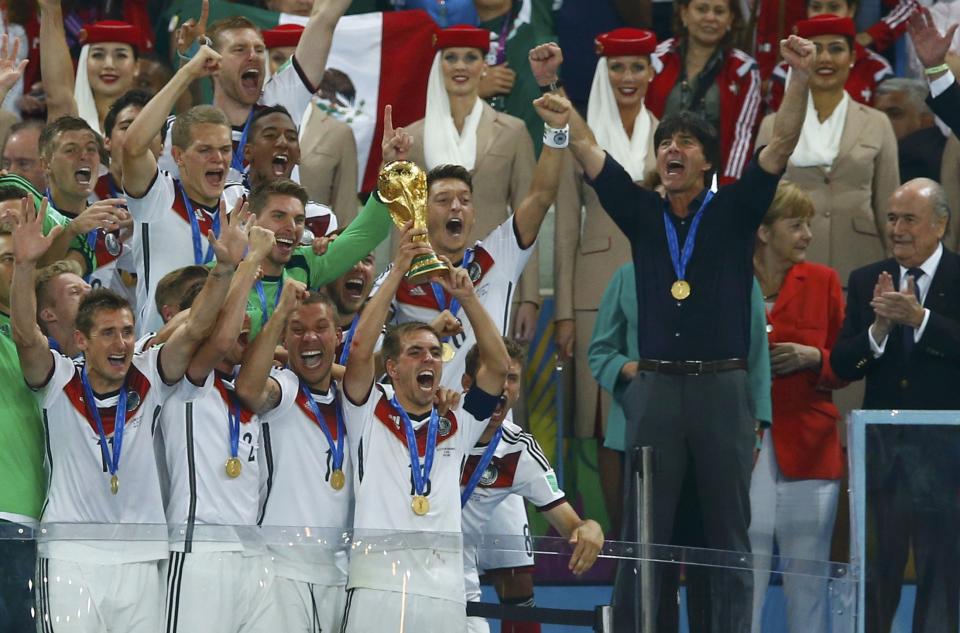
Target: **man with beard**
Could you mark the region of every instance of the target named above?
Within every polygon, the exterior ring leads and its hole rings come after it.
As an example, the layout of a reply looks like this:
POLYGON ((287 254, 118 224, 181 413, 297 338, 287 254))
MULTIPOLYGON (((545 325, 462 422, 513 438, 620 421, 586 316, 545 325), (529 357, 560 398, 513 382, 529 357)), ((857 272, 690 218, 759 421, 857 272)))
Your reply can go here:
POLYGON ((222 208, 223 240, 209 239, 219 258, 188 321, 162 346, 134 356, 134 315, 126 300, 106 288, 93 291, 80 303, 75 336, 84 358, 76 362, 51 350, 36 321, 36 301, 33 291, 36 263, 52 242, 53 235, 43 236, 41 226, 46 204, 38 212, 25 197, 13 241, 14 269, 12 290, 19 298, 12 308, 11 327, 27 385, 36 392, 47 434, 46 454, 49 483, 41 521, 50 524, 124 525, 121 538, 77 540, 75 532, 53 533, 39 547, 38 575, 39 621, 50 622, 81 611, 89 614, 84 631, 155 632, 160 626, 160 561, 166 558, 166 543, 144 538, 154 526, 165 522, 153 442, 154 417, 177 387, 198 345, 209 335, 247 242, 242 225, 247 214, 237 209, 229 220, 222 208))

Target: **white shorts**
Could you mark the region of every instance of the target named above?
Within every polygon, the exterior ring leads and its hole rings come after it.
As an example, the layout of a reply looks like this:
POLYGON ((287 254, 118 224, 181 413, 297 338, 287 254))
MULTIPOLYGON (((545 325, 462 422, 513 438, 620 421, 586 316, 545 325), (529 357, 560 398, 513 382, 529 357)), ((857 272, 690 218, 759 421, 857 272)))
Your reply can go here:
POLYGON ((241 552, 171 552, 167 576, 166 615, 166 633, 272 633, 282 630, 279 610, 274 599, 275 576, 271 559, 266 556, 246 556, 241 552))
POLYGON ((467 627, 466 629, 467 633, 490 633, 489 624, 485 618, 477 617, 467 617, 467 627))
POLYGON ((464 604, 444 599, 363 588, 348 589, 343 621, 340 633, 383 633, 397 631, 409 631, 419 633, 459 633, 466 630, 466 613, 464 604))
POLYGON ((277 630, 287 633, 334 633, 340 630, 347 595, 345 586, 315 584, 277 576, 275 581, 274 592, 274 599, 282 614, 283 626, 277 630))
POLYGON ((507 549, 481 548, 477 557, 480 573, 496 570, 532 567, 534 563, 532 543, 524 499, 520 495, 511 494, 496 507, 493 514, 481 531, 486 535, 508 536, 513 538, 505 539, 508 544, 507 549))
POLYGON ((37 579, 36 590, 38 609, 38 633, 105 633, 109 631, 123 631, 127 633, 156 633, 162 629, 162 587, 159 561, 104 565, 69 561, 40 557, 37 562, 37 579))

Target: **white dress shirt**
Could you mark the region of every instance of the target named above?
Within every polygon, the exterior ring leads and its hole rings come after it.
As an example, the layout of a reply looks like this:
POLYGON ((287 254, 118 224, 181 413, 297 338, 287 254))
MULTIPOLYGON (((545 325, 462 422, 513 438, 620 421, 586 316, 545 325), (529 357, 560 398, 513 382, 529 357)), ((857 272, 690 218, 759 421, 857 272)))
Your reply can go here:
MULTIPOLYGON (((939 243, 936 250, 919 268, 925 273, 916 280, 916 284, 919 291, 920 303, 924 305, 931 284, 943 254, 943 245, 939 243)), ((873 336, 872 327, 868 331, 868 339, 875 358, 879 358, 884 352, 889 336, 885 337, 881 343, 877 343, 873 336)), ((921 324, 914 330, 914 341, 919 343, 929 319, 930 313, 929 309, 924 308, 924 314, 921 324)), ((903 291, 907 286, 907 268, 901 265, 899 269, 900 275, 900 290, 903 291)))

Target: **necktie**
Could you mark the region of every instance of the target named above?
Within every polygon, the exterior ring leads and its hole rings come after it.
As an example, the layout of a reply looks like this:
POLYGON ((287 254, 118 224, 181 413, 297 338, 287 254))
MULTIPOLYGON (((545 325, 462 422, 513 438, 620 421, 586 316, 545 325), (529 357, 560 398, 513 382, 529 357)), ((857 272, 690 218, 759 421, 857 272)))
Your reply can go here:
MULTIPOLYGON (((908 326, 901 326, 901 331, 903 342, 903 347, 906 357, 909 357, 915 344, 915 329, 908 326)), ((919 279, 925 272, 919 268, 909 268, 906 273, 907 277, 912 277, 914 281, 914 292, 918 302, 922 301, 920 298, 919 279)))

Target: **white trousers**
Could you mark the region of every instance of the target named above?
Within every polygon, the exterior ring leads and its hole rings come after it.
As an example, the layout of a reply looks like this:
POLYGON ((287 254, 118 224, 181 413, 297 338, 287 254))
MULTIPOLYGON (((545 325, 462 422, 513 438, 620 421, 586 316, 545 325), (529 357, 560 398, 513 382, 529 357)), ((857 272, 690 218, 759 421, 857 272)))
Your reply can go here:
POLYGON ((335 633, 340 630, 346 597, 345 585, 324 585, 295 580, 277 576, 274 585, 274 593, 277 604, 282 613, 283 626, 281 630, 287 633, 335 633))
POLYGON ((397 592, 363 588, 355 588, 347 591, 347 600, 340 633, 460 633, 467 630, 465 604, 448 600, 397 592))
POLYGON ((752 474, 750 490, 751 521, 749 535, 754 561, 753 633, 760 633, 763 607, 770 577, 770 559, 775 539, 779 547, 779 554, 785 561, 783 583, 787 604, 787 622, 790 633, 828 630, 828 580, 824 575, 826 565, 804 565, 805 561, 828 561, 838 499, 840 482, 835 480, 789 479, 783 476, 777 464, 771 432, 766 431, 758 459, 752 474), (807 575, 816 570, 822 575, 807 575))

